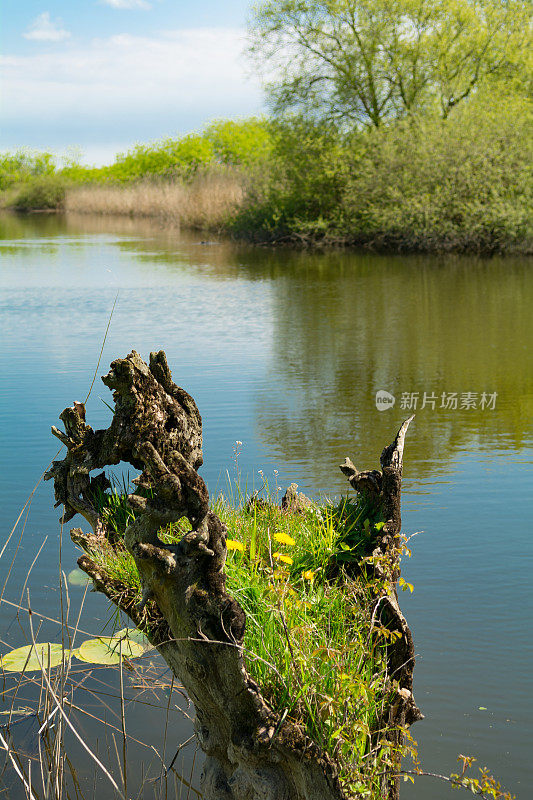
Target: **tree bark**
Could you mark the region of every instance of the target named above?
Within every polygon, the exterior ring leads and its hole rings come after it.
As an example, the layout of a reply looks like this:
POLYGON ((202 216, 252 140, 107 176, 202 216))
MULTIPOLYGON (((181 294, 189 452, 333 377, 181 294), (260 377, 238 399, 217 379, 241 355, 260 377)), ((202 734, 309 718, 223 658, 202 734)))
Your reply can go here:
MULTIPOLYGON (((247 672, 243 654, 245 613, 225 590, 226 528, 209 508, 207 487, 197 471, 202 463, 202 419, 193 398, 173 383, 164 352, 150 354, 149 367, 134 350, 126 358, 115 360, 102 382, 113 390, 115 410, 109 429, 94 431, 85 421, 85 408, 80 402, 62 412, 65 434, 54 427, 52 431, 68 448, 64 459, 54 462, 45 479, 54 478, 56 505, 64 505, 63 523, 80 512, 90 524, 93 532, 85 535, 78 527, 70 535, 87 552, 77 561, 98 589, 124 610, 138 626, 146 631, 192 699, 196 710, 195 733, 206 756, 201 786, 204 800, 345 800, 334 761, 309 738, 301 726, 274 713, 247 672), (124 543, 135 560, 144 592, 139 604, 129 589, 110 577, 95 561, 89 552, 113 539, 101 515, 97 498, 109 484, 104 473, 91 477, 91 472, 125 460, 141 471, 136 490, 128 499, 137 516, 125 531, 124 543), (187 518, 191 528, 176 545, 163 544, 158 535, 160 528, 187 518)), ((407 419, 391 446, 382 451, 382 472, 359 473, 348 459, 341 468, 356 491, 369 495, 385 521, 376 550, 398 571, 402 461, 407 419)), ((389 673, 399 688, 383 722, 393 726, 410 724, 421 716, 412 697, 414 652, 411 634, 398 605, 393 582, 376 600, 380 617, 403 634, 389 652, 389 673)), ((389 776, 384 779, 384 797, 398 798, 398 782, 389 776)))

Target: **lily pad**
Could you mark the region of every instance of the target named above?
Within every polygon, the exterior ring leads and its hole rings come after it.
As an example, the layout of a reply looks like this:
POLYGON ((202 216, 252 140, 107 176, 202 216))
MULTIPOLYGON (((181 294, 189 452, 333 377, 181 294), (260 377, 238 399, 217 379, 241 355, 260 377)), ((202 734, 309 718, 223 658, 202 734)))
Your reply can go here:
POLYGON ((73 586, 84 586, 91 582, 91 578, 85 573, 81 570, 77 568, 71 570, 68 574, 67 579, 69 584, 73 586))
POLYGON ((114 634, 114 638, 118 639, 126 636, 129 641, 137 643, 143 647, 144 652, 155 649, 143 632, 136 628, 124 628, 114 634))
POLYGON ((63 650, 62 645, 58 643, 36 643, 36 652, 31 644, 30 645, 18 648, 3 656, 0 660, 0 667, 9 672, 30 671, 41 670, 41 665, 46 669, 57 666, 62 663, 64 657, 67 658, 69 654, 69 650, 63 650))
POLYGON ((134 658, 142 655, 144 651, 143 647, 139 644, 126 638, 121 640, 116 637, 101 637, 83 642, 77 650, 73 651, 73 655, 80 660, 89 663, 93 663, 105 665, 114 665, 120 663, 120 653, 122 653, 122 657, 130 658, 134 658))

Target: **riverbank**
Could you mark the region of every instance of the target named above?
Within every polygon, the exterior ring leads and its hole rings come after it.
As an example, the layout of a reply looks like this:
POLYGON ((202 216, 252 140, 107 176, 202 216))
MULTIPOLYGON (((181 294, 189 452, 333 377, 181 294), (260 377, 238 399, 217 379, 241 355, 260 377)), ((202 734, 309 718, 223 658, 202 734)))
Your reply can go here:
POLYGON ((305 247, 356 247, 389 252, 449 252, 533 254, 533 205, 531 113, 526 105, 503 99, 498 109, 472 106, 445 120, 431 116, 421 119, 401 120, 379 129, 344 131, 333 125, 296 118, 281 122, 251 120, 238 123, 216 123, 202 133, 134 148, 109 166, 96 169, 71 164, 59 169, 37 157, 25 159, 24 170, 5 159, 0 169, 0 205, 20 211, 50 210, 118 216, 145 217, 230 235, 253 243, 305 247))
MULTIPOLYGON (((282 246, 315 249, 333 248, 364 249, 387 253, 468 253, 481 255, 504 254, 529 255, 533 254, 533 236, 527 229, 527 219, 520 220, 519 230, 506 228, 503 220, 483 219, 484 209, 471 209, 469 225, 431 222, 432 209, 427 207, 419 213, 427 219, 420 224, 413 220, 413 209, 405 206, 396 210, 396 214, 405 216, 404 224, 393 224, 388 228, 382 225, 357 224, 355 219, 345 226, 319 219, 316 224, 275 228, 268 225, 254 225, 255 210, 250 204, 245 180, 235 175, 205 174, 189 184, 146 181, 128 184, 65 186, 46 193, 54 202, 42 202, 42 189, 31 193, 36 202, 12 203, 8 197, 0 207, 21 213, 50 212, 108 217, 122 217, 152 219, 158 223, 182 226, 187 229, 222 234, 257 245, 282 246)), ((526 209, 522 209, 521 216, 525 216, 526 209)))

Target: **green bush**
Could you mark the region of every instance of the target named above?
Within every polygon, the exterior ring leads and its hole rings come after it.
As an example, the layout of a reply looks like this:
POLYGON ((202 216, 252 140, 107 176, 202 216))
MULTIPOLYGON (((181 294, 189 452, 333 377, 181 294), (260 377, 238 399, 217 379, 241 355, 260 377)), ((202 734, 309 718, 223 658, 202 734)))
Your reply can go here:
POLYGON ((234 222, 235 230, 257 240, 299 240, 358 244, 399 249, 444 249, 494 251, 510 248, 529 249, 533 240, 531 167, 533 152, 531 132, 532 106, 520 98, 493 98, 479 96, 445 120, 432 116, 404 119, 373 130, 343 130, 329 123, 317 123, 300 117, 279 122, 273 127, 273 153, 267 168, 251 182, 247 200, 234 222))
POLYGON ((531 134, 532 111, 522 102, 502 99, 498 106, 479 103, 464 107, 447 120, 435 118, 398 122, 381 130, 369 132, 365 139, 365 154, 349 172, 337 225, 348 238, 368 240, 408 247, 497 250, 512 243, 524 242, 532 237, 531 168, 533 153, 531 134))
POLYGON ((271 152, 267 163, 252 171, 249 181, 248 201, 234 221, 234 229, 257 239, 307 235, 311 231, 316 234, 330 227, 342 201, 347 178, 348 161, 343 137, 335 125, 324 122, 313 122, 299 116, 286 121, 273 121, 270 126, 271 152))
POLYGON ((122 181, 136 180, 147 177, 191 177, 199 168, 207 166, 214 162, 214 149, 212 144, 203 136, 199 134, 192 134, 176 140, 168 139, 149 145, 137 145, 125 154, 119 154, 112 165, 102 169, 102 177, 122 181))
POLYGON ((260 119, 252 118, 243 121, 219 120, 212 123, 201 133, 192 133, 177 139, 168 138, 148 145, 137 145, 125 154, 119 154, 113 164, 100 170, 96 178, 123 181, 136 180, 147 177, 156 177, 190 179, 200 170, 217 165, 249 166, 267 157, 270 151, 270 136, 267 124, 260 119))
POLYGON ((58 175, 49 175, 37 178, 20 186, 10 199, 8 205, 13 208, 19 211, 46 210, 56 210, 60 208, 63 202, 65 194, 65 183, 58 175))

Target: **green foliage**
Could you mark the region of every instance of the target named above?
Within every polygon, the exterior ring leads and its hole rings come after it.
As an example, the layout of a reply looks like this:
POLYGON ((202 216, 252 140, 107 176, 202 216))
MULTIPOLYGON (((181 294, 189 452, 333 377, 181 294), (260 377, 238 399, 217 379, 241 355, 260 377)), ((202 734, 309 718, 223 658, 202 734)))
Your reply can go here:
POLYGON ((308 234, 310 227, 317 235, 328 229, 342 199, 346 178, 347 165, 343 140, 333 123, 310 121, 298 116, 288 121, 272 121, 271 126, 272 153, 266 168, 254 174, 248 190, 248 200, 238 213, 233 225, 236 232, 245 231, 253 238, 261 239, 270 238, 276 239, 290 234, 308 234))
POLYGON ((255 239, 361 244, 398 249, 453 249, 489 252, 514 248, 527 250, 533 241, 531 164, 533 153, 531 104, 518 97, 492 97, 488 91, 475 96, 444 121, 437 115, 427 115, 364 131, 346 131, 329 124, 299 118, 276 122, 271 166, 250 188, 246 202, 234 221, 234 229, 255 239))
POLYGON ((18 211, 45 210, 56 210, 60 208, 64 200, 66 187, 64 182, 59 175, 51 173, 22 183, 18 189, 12 193, 7 204, 18 211))
POLYGON ((255 7, 251 30, 253 45, 251 50, 259 67, 274 76, 268 88, 275 111, 301 110, 311 117, 348 120, 378 127, 386 121, 436 106, 444 117, 479 86, 493 77, 517 78, 529 60, 528 47, 531 43, 530 3, 524 0, 496 3, 490 0, 337 0, 268 0, 255 7))
POLYGON ((106 173, 107 168, 90 167, 82 165, 72 160, 58 172, 67 185, 77 185, 90 183, 103 180, 106 173))
POLYGON ((268 156, 270 139, 268 127, 264 121, 254 118, 245 120, 219 120, 212 123, 201 133, 192 133, 177 139, 168 138, 150 145, 137 145, 127 153, 118 155, 112 165, 101 169, 97 179, 120 181, 130 181, 148 177, 190 179, 200 171, 220 165, 249 166, 268 156))
POLYGON ((161 177, 190 177, 200 168, 212 164, 214 160, 214 149, 212 145, 204 136, 197 134, 191 134, 178 140, 168 139, 149 145, 137 145, 131 150, 124 154, 119 154, 114 163, 102 172, 108 179, 124 181, 156 176, 161 177))
POLYGON ((230 120, 218 120, 211 123, 206 129, 204 135, 207 140, 212 143, 217 160, 221 163, 236 166, 245 166, 249 167, 262 162, 270 155, 272 143, 269 125, 265 120, 258 118, 252 118, 240 121, 230 120))
POLYGON ((49 153, 41 153, 24 150, 20 150, 14 153, 4 153, 0 154, 0 191, 8 189, 14 185, 28 181, 32 179, 54 174, 56 167, 54 157, 49 153))
POLYGON ((338 220, 339 228, 355 239, 399 246, 429 248, 433 247, 495 251, 532 239, 532 187, 530 166, 533 153, 531 132, 532 109, 523 102, 500 98, 497 104, 468 104, 446 121, 430 118, 395 125, 367 135, 365 157, 359 159, 347 182, 338 220))

